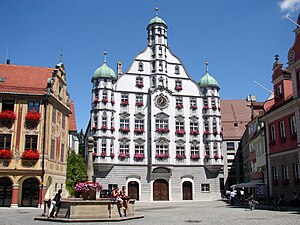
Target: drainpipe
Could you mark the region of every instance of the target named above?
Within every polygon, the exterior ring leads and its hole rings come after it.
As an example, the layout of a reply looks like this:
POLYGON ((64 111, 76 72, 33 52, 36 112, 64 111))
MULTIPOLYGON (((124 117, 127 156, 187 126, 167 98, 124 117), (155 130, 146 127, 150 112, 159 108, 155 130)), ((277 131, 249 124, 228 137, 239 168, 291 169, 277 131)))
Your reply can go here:
POLYGON ((267 183, 266 181, 267 191, 267 199, 269 199, 270 193, 269 186, 270 188, 269 183, 269 172, 268 165, 269 167, 268 158, 269 155, 268 150, 267 139, 266 124, 267 123, 263 122, 264 126, 264 133, 265 149, 266 165, 267 183))

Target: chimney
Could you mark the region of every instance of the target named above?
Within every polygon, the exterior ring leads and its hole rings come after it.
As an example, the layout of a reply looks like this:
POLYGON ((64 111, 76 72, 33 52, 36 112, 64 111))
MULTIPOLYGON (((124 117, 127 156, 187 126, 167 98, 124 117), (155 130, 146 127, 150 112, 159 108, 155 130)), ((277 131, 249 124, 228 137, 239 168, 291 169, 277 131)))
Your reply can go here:
POLYGON ((122 62, 120 59, 117 64, 117 74, 118 78, 117 76, 118 80, 122 75, 122 62))
POLYGON ((6 64, 10 64, 10 59, 7 59, 6 62, 6 64))

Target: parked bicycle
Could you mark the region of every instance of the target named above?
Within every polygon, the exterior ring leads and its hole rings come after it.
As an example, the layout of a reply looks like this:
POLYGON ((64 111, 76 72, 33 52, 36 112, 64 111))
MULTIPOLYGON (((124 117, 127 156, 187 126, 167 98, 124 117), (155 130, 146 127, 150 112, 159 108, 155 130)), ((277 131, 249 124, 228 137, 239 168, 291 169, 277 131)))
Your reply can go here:
POLYGON ((274 196, 274 197, 270 199, 269 204, 269 208, 273 210, 279 209, 280 210, 287 210, 288 206, 288 204, 284 199, 284 195, 280 195, 278 198, 278 196, 274 196))

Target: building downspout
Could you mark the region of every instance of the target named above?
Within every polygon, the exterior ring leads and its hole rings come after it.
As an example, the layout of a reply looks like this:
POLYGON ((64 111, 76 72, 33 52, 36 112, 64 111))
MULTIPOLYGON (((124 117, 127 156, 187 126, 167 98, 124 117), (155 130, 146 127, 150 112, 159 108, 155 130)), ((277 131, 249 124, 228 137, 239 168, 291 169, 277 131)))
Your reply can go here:
POLYGON ((266 181, 267 191, 267 200, 269 199, 270 195, 270 191, 269 187, 270 189, 269 180, 269 172, 268 165, 269 167, 268 158, 268 154, 269 156, 268 152, 267 137, 266 127, 266 123, 264 122, 263 121, 264 127, 263 125, 264 129, 265 149, 266 165, 266 171, 267 177, 266 175, 267 183, 266 181))

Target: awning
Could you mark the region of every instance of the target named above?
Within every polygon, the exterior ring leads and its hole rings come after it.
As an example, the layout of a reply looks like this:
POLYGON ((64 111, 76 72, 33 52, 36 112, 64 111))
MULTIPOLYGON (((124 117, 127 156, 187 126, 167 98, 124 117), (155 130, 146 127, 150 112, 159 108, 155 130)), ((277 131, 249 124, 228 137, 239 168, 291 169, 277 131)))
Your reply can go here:
POLYGON ((265 183, 261 183, 255 182, 251 181, 253 182, 243 183, 235 184, 229 187, 234 189, 236 188, 251 187, 255 187, 257 185, 266 185, 265 183))

